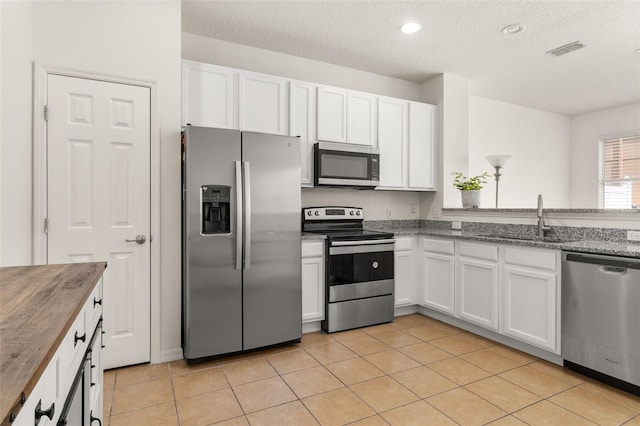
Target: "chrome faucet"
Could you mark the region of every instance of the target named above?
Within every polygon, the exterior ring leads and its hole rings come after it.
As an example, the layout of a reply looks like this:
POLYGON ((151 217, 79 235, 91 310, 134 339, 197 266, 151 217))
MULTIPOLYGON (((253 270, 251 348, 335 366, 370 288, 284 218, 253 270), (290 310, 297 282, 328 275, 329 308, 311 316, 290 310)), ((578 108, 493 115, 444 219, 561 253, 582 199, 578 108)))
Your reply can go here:
POLYGON ((537 234, 540 238, 545 236, 545 232, 551 229, 551 227, 545 225, 543 215, 543 199, 542 194, 538 195, 537 205, 538 229, 537 234))

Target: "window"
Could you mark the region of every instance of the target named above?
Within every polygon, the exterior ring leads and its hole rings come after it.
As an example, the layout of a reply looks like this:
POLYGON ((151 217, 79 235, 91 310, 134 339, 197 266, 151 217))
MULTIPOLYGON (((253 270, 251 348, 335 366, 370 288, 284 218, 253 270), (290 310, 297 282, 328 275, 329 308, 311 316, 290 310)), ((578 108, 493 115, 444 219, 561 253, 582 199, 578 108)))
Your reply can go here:
POLYGON ((640 135, 613 138, 602 140, 600 144, 600 170, 599 207, 604 208, 636 209, 640 207, 640 135))

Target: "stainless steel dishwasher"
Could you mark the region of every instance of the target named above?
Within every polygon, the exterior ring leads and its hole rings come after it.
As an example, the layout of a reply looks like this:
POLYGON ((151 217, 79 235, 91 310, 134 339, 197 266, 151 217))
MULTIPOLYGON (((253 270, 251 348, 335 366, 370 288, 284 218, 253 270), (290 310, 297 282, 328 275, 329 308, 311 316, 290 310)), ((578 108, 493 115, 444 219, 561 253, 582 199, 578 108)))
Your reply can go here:
POLYGON ((561 304, 562 320, 561 353, 566 366, 618 386, 636 394, 640 394, 640 259, 610 256, 563 252, 562 257, 562 300, 561 304))

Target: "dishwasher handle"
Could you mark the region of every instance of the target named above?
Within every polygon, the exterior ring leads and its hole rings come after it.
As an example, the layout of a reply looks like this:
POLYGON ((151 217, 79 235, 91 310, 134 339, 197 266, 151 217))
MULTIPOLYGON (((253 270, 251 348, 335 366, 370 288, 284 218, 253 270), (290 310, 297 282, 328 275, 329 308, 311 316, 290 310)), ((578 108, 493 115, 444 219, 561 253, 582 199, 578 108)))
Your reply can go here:
POLYGON ((614 275, 625 275, 627 272, 627 268, 608 266, 601 266, 597 269, 603 273, 614 275))
POLYGON ((635 269, 640 270, 640 259, 627 258, 614 256, 598 255, 591 255, 578 253, 566 252, 564 254, 564 260, 570 262, 577 262, 598 265, 602 266, 601 271, 609 273, 626 273, 628 269, 635 269))

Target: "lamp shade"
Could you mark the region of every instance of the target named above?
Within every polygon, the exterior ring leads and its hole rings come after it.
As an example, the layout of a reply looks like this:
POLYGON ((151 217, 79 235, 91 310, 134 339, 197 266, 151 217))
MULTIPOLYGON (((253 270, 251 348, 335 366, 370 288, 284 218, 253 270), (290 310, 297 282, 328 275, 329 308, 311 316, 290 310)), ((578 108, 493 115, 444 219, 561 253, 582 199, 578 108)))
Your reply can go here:
POLYGON ((490 155, 485 157, 493 167, 503 167, 506 163, 511 157, 511 155, 490 155))

